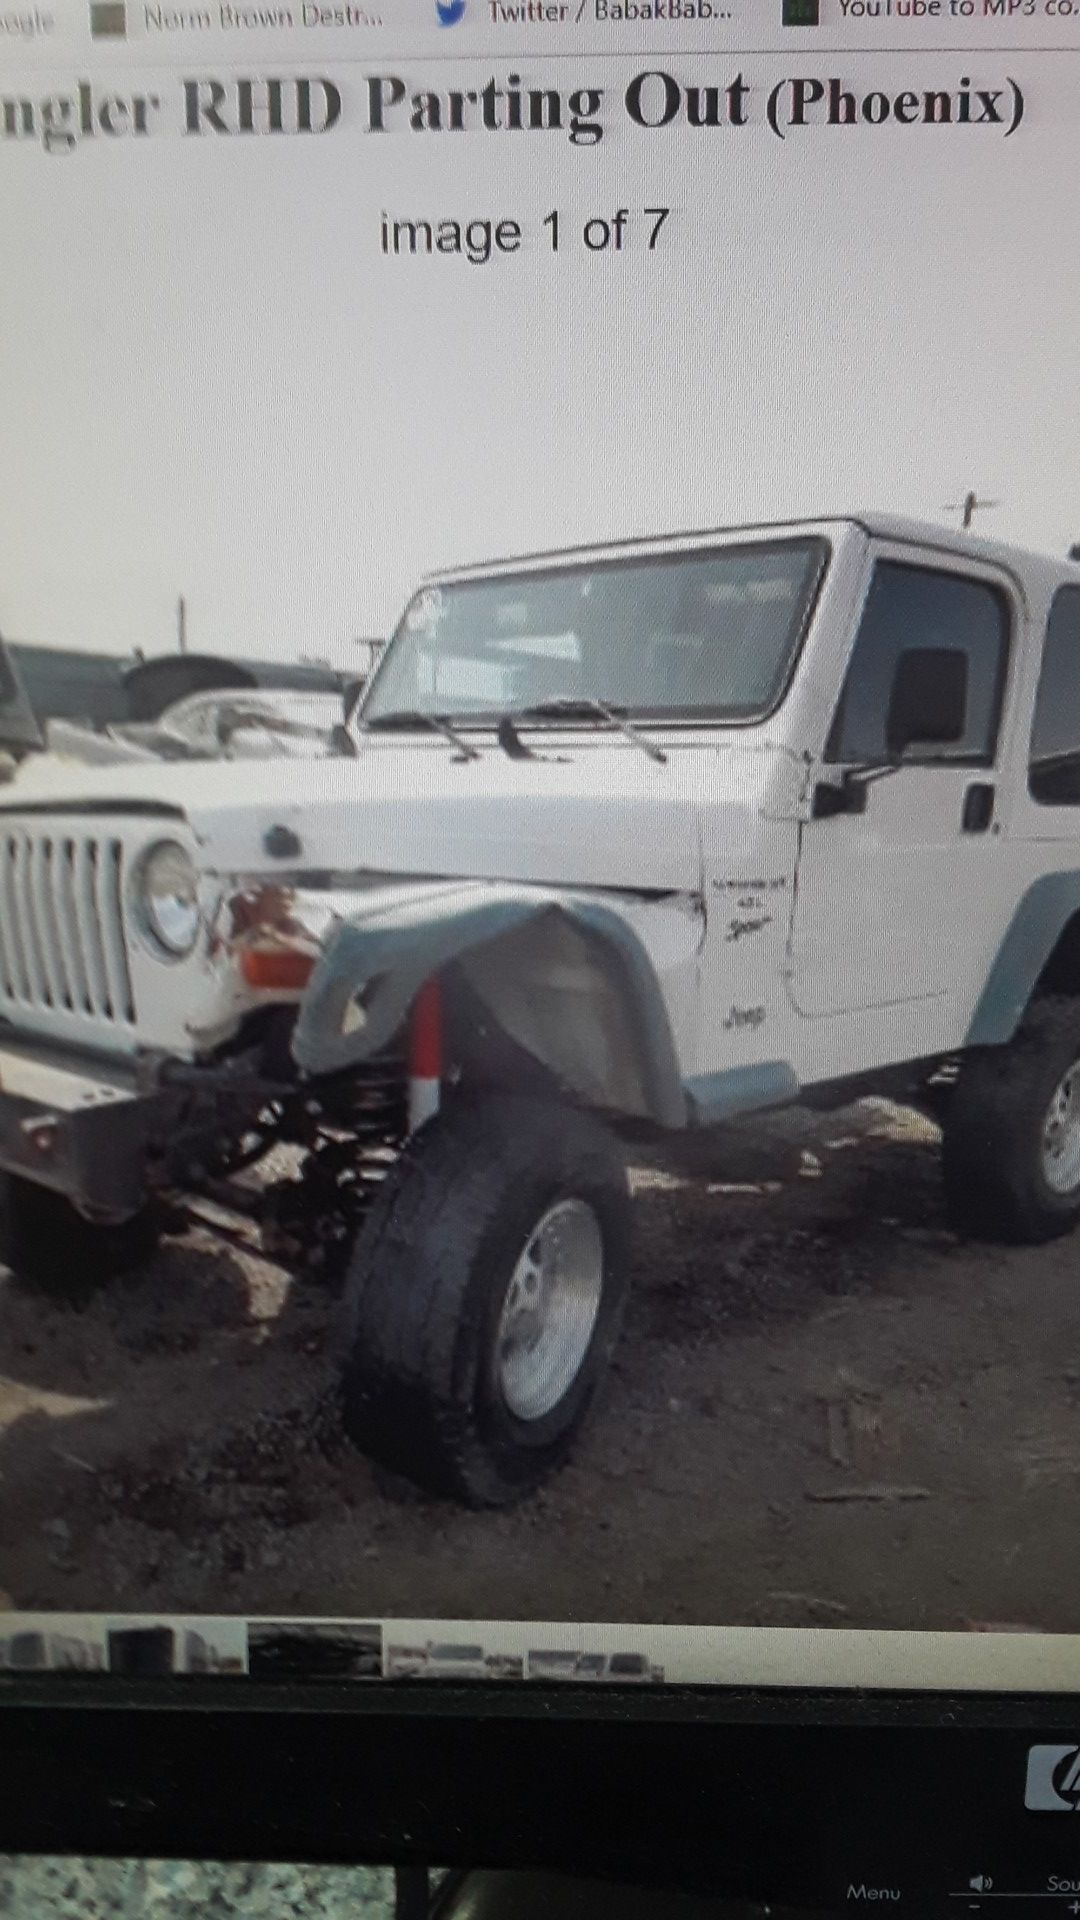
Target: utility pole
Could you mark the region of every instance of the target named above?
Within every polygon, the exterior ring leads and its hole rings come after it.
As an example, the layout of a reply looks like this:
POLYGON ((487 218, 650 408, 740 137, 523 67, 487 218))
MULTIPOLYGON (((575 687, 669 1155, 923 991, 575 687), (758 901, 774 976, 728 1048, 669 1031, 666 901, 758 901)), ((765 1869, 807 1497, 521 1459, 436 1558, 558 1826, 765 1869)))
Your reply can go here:
POLYGON ((177 601, 177 641, 179 654, 184 655, 187 651, 187 609, 185 596, 180 594, 177 601))
POLYGON ((996 500, 988 500, 980 499, 975 490, 970 490, 961 501, 947 505, 944 511, 959 513, 962 517, 961 523, 964 530, 970 530, 976 513, 980 511, 995 509, 1001 503, 996 500))

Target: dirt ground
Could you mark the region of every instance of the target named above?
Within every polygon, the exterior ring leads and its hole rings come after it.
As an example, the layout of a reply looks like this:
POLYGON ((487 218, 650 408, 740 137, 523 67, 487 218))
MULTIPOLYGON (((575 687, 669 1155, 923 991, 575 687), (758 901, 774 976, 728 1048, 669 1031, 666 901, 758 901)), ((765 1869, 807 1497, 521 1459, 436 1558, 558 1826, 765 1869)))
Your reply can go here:
POLYGON ((636 1268, 632 1308, 605 1398, 571 1465, 540 1495, 511 1513, 475 1515, 432 1503, 380 1479, 340 1436, 336 1419, 337 1305, 323 1290, 197 1232, 167 1243, 150 1269, 73 1307, 0 1279, 0 1588, 21 1608, 319 1613, 953 1627, 992 1623, 1080 1629, 1080 1354, 1077 1337, 1078 1241, 1016 1252, 961 1242, 944 1223, 934 1129, 890 1107, 867 1104, 827 1118, 793 1115, 694 1142, 675 1164, 637 1169, 636 1268))

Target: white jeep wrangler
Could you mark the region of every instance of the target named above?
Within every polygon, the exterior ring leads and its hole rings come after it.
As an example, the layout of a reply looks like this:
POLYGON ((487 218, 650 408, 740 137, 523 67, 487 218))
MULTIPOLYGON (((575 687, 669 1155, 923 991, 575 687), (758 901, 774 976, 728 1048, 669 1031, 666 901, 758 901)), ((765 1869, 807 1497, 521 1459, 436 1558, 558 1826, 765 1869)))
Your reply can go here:
POLYGON ((268 1211, 277 1249, 347 1269, 346 1427, 363 1449, 433 1489, 479 1505, 513 1500, 563 1457, 591 1402, 619 1328, 630 1222, 623 1143, 800 1100, 827 1106, 877 1092, 941 1113, 947 1193, 959 1219, 980 1233, 1040 1241, 1080 1218, 1080 568, 927 527, 867 516, 645 541, 460 571, 423 586, 411 603, 338 757, 309 763, 64 767, 41 755, 0 796, 0 1151, 5 1258, 17 1272, 47 1280, 139 1259, 178 1194, 268 1211), (269 1185, 236 1178, 282 1141, 298 1148, 296 1177, 269 1185))

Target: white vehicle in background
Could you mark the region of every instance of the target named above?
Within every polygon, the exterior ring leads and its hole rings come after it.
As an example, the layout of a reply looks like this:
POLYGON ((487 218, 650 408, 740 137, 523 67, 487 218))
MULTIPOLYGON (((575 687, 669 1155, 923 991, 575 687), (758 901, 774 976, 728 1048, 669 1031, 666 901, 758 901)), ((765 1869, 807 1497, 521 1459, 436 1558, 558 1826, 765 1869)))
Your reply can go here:
POLYGON ((436 1492, 482 1506, 522 1497, 566 1457, 592 1405, 620 1327, 628 1265, 627 1147, 800 1101, 825 1109, 871 1093, 925 1108, 942 1119, 945 1189, 955 1219, 975 1234, 1041 1242, 1080 1219, 1080 566, 928 526, 868 515, 655 539, 465 569, 421 585, 367 690, 345 753, 314 760, 88 767, 32 756, 0 796, 0 1220, 8 1263, 47 1284, 136 1263, 154 1242, 161 1211, 205 1194, 262 1217, 280 1258, 346 1280, 345 1424, 360 1447, 436 1492), (301 1149, 300 1175, 257 1191, 238 1176, 283 1142, 301 1149))
POLYGON ((261 689, 256 692, 204 692, 192 695, 166 710, 157 722, 133 723, 114 731, 123 739, 152 746, 163 736, 187 746, 192 752, 221 758, 318 757, 341 751, 337 737, 343 725, 343 701, 333 694, 261 689))
POLYGON ((114 723, 100 730, 61 718, 45 722, 45 749, 60 759, 94 765, 213 759, 321 758, 351 750, 351 738, 346 731, 342 700, 333 694, 261 689, 256 691, 210 690, 188 696, 153 720, 114 723))

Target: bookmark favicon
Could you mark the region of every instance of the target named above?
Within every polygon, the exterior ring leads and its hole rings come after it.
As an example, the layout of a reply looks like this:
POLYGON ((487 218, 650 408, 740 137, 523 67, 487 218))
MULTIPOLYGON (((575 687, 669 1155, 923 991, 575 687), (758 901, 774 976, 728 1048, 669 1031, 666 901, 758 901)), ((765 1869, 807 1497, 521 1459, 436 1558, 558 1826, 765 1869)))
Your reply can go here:
POLYGON ((89 11, 91 36, 95 38, 127 38, 126 7, 123 0, 91 0, 89 11))

